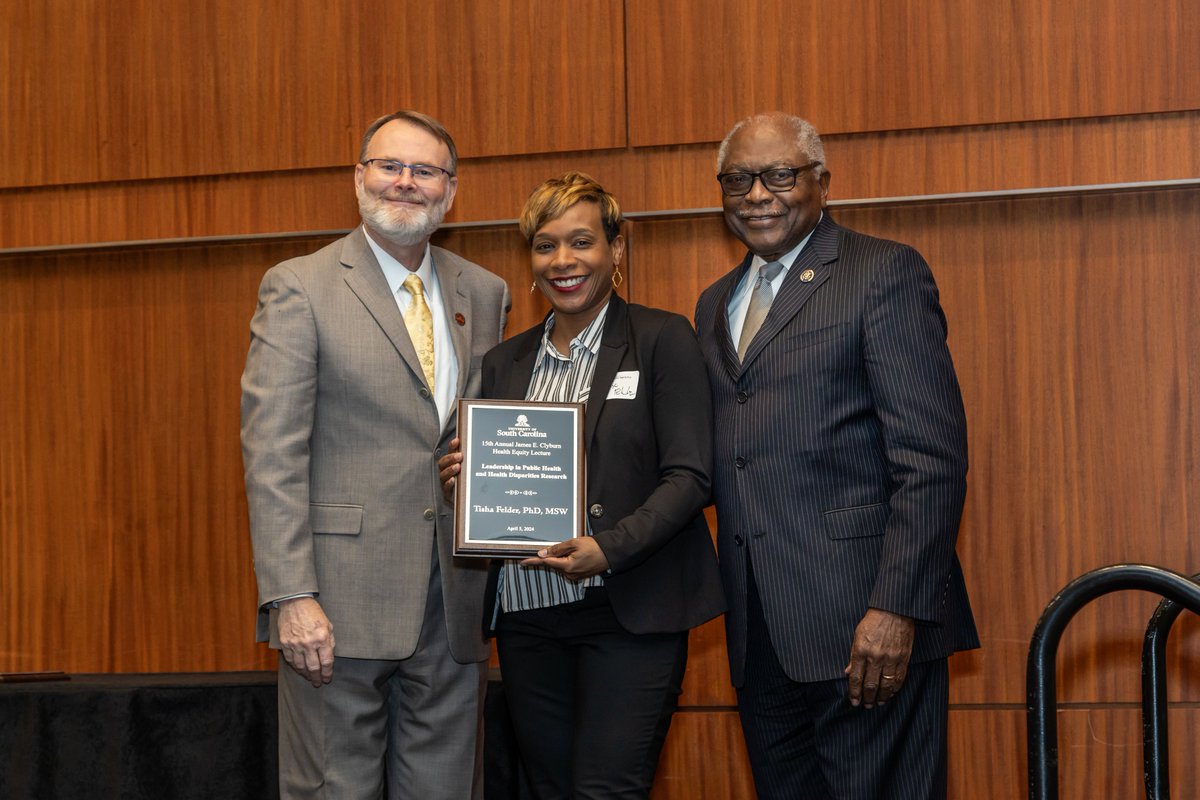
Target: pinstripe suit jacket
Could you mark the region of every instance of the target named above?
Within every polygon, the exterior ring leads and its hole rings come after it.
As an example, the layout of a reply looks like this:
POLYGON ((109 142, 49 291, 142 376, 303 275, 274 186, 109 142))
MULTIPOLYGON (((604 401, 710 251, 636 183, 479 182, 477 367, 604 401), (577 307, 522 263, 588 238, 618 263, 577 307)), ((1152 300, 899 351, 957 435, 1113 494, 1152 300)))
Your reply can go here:
POLYGON ((726 622, 731 673, 735 686, 744 683, 747 558, 751 560, 772 642, 785 671, 793 680, 807 682, 843 678, 856 626, 870 606, 915 618, 914 663, 979 645, 955 548, 966 488, 967 452, 965 413, 946 341, 946 326, 932 272, 913 248, 840 228, 826 213, 786 276, 767 317, 739 365, 726 317, 729 298, 751 263, 750 256, 701 295, 696 309, 696 325, 714 396, 714 495, 718 518, 718 549, 729 608, 726 622))
MULTIPOLYGON (((442 427, 436 404, 390 287, 361 227, 315 253, 276 265, 263 277, 242 384, 242 443, 259 600, 257 637, 278 646, 276 613, 268 608, 273 599, 313 591, 334 627, 337 656, 391 660, 409 657, 417 645, 435 556, 439 564, 451 654, 461 663, 482 660, 488 652, 478 627, 486 568, 482 562, 452 558, 453 530, 449 507, 443 502, 436 462, 456 430, 454 415, 442 427)), ((500 340, 510 303, 507 287, 499 277, 436 246, 432 252, 459 369, 458 396, 478 396, 482 355, 500 340)))

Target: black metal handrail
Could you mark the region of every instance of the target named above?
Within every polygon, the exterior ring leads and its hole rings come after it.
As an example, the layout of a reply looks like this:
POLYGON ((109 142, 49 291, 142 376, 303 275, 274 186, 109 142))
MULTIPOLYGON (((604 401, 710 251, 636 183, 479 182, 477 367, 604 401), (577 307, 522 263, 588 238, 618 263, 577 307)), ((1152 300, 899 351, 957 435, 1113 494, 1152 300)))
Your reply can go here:
POLYGON ((1055 660, 1063 631, 1078 610, 1095 598, 1116 591, 1129 589, 1151 591, 1195 613, 1200 613, 1200 584, 1177 572, 1149 565, 1125 564, 1099 568, 1078 577, 1061 590, 1045 608, 1032 635, 1027 666, 1027 739, 1030 800, 1058 800, 1058 758, 1056 710, 1057 706, 1055 660))
MULTIPOLYGON (((1163 599, 1149 620, 1144 639, 1142 661, 1142 718, 1144 745, 1144 780, 1148 800, 1169 800, 1169 738, 1167 716, 1166 647, 1171 628, 1185 609, 1183 605, 1169 599, 1163 599)), ((1200 581, 1200 572, 1192 576, 1192 581, 1200 581)))

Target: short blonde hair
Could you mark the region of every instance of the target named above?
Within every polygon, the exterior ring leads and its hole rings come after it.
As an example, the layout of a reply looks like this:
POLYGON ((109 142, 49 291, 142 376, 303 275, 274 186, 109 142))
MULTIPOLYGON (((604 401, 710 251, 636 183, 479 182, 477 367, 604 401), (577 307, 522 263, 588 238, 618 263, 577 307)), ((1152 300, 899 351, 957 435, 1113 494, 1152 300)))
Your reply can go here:
POLYGON ((536 233, 547 223, 559 218, 579 202, 593 202, 598 206, 606 240, 611 244, 619 234, 622 218, 619 206, 615 198, 590 176, 581 172, 572 171, 544 182, 533 191, 527 200, 519 220, 519 229, 530 245, 536 233))

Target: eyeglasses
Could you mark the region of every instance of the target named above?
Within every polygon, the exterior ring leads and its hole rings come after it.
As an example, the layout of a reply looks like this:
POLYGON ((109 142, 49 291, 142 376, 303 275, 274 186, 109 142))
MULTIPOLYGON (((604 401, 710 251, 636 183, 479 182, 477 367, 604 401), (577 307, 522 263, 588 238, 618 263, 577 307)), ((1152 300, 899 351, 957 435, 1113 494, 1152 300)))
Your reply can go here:
POLYGON ((750 192, 756 179, 761 180, 764 188, 771 192, 781 192, 791 190, 795 185, 799 174, 819 166, 822 162, 814 161, 800 167, 776 167, 756 173, 744 172, 731 172, 721 173, 716 176, 724 194, 728 196, 743 196, 750 192))
POLYGON ((413 180, 419 183, 431 184, 436 182, 443 176, 454 177, 453 173, 443 168, 432 165, 422 164, 409 164, 389 159, 375 158, 361 162, 364 166, 372 167, 389 178, 399 178, 406 168, 410 170, 413 180))

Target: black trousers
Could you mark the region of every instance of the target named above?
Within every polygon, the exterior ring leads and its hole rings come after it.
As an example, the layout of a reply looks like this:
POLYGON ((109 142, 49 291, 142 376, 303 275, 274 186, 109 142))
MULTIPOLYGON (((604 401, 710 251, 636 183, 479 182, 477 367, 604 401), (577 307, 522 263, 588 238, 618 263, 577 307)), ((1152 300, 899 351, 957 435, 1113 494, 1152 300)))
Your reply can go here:
POLYGON ((648 797, 660 753, 681 691, 687 655, 687 632, 631 635, 616 621, 604 587, 589 588, 583 601, 547 608, 501 614, 497 623, 497 646, 505 691, 520 752, 538 800, 616 800, 648 797))
POLYGON ((946 797, 946 734, 948 707, 948 672, 946 659, 911 664, 902 690, 884 705, 868 709, 849 705, 847 678, 803 684, 791 680, 784 672, 770 640, 752 572, 748 576, 747 650, 745 683, 738 691, 739 711, 758 797, 764 800, 939 800, 946 797))

